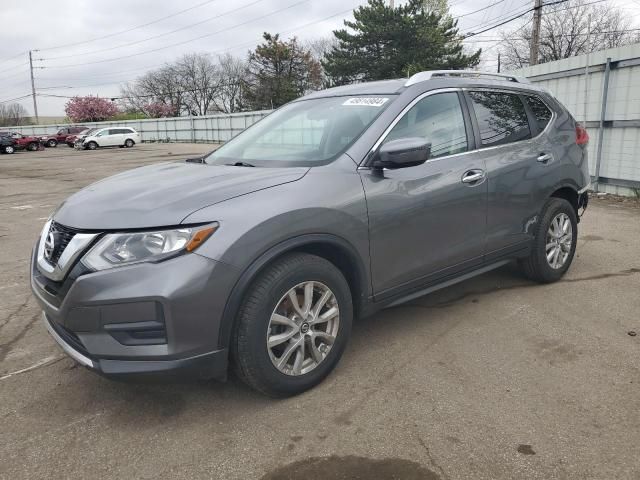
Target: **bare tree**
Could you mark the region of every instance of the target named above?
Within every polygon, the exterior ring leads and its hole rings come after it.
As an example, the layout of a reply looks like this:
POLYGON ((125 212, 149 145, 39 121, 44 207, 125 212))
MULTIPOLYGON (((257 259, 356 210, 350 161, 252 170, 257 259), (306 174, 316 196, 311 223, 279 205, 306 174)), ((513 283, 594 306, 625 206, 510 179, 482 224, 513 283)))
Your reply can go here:
POLYGON ((0 104, 0 127, 13 126, 17 126, 31 123, 28 118, 28 114, 25 108, 20 103, 13 103, 9 104, 0 104))
POLYGON ((121 89, 121 93, 122 97, 121 102, 124 110, 129 111, 145 112, 145 105, 158 103, 167 105, 172 107, 175 115, 179 115, 183 107, 182 88, 180 76, 176 68, 171 65, 167 65, 156 70, 150 71, 138 78, 135 82, 125 84, 121 89))
POLYGON ((182 91, 182 103, 184 107, 189 115, 205 115, 216 110, 215 99, 219 92, 220 88, 220 77, 218 69, 209 56, 205 54, 186 54, 175 65, 182 91))
MULTIPOLYGON (((630 31, 632 20, 619 9, 609 5, 590 5, 584 0, 569 0, 568 2, 543 7, 540 38, 539 64, 587 53, 588 18, 591 13, 591 28, 590 51, 596 51, 636 42, 638 35, 630 31)), ((529 56, 531 33, 531 26, 526 22, 511 32, 502 32, 501 51, 505 68, 521 68, 529 65, 529 56)))
POLYGON ((215 100, 216 110, 226 113, 234 113, 241 109, 242 101, 242 82, 246 74, 247 68, 247 62, 228 53, 218 57, 219 88, 215 100))

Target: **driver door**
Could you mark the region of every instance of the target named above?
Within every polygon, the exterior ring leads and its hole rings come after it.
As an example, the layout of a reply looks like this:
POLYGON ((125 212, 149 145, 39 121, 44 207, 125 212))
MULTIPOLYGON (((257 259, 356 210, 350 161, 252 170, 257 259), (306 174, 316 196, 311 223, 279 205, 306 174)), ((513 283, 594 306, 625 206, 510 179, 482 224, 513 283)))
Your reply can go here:
POLYGON ((477 158, 476 153, 465 153, 474 148, 473 134, 461 94, 454 90, 440 93, 425 94, 400 116, 380 145, 399 138, 420 137, 431 143, 431 156, 425 164, 411 167, 394 169, 359 169, 366 195, 369 216, 371 265, 374 294, 379 300, 436 282, 450 275, 481 264, 485 246, 487 207, 487 185, 484 160, 477 158))

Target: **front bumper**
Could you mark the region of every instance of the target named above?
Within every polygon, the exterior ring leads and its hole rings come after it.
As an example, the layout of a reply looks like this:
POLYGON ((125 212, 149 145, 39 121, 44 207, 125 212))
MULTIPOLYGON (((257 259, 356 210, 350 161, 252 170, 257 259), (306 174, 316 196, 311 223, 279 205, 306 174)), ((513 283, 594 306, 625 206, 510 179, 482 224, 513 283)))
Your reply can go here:
POLYGON ((81 264, 77 264, 62 282, 56 283, 45 279, 36 267, 35 249, 31 266, 31 288, 42 309, 45 326, 51 335, 67 354, 79 363, 100 374, 121 377, 155 374, 175 374, 181 377, 226 378, 228 352, 218 339, 225 304, 232 287, 237 279, 235 268, 193 253, 156 263, 145 263, 96 272, 82 271, 81 264))
POLYGON ((80 364, 95 372, 107 377, 130 378, 157 376, 165 377, 170 376, 183 378, 214 378, 222 380, 226 379, 228 359, 228 353, 226 349, 222 349, 196 356, 172 360, 117 360, 93 358, 81 347, 72 340, 72 334, 61 329, 61 327, 48 319, 47 315, 43 312, 42 316, 46 329, 66 354, 80 364))

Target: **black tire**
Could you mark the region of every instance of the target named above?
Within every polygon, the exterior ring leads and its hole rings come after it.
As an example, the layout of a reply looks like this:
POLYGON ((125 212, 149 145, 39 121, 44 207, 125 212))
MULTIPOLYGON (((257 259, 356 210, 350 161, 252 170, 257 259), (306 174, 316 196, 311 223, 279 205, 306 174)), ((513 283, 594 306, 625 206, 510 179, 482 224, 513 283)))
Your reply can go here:
POLYGON ((5 146, 3 150, 5 151, 3 152, 7 154, 11 154, 15 153, 15 147, 8 145, 10 146, 5 146))
POLYGON ((336 366, 347 344, 351 329, 353 310, 350 288, 341 272, 330 262, 320 257, 301 253, 293 253, 284 256, 266 268, 250 286, 239 310, 231 346, 231 353, 236 373, 246 384, 256 390, 273 397, 285 397, 299 394, 319 384, 336 366), (285 294, 296 285, 310 281, 321 282, 333 292, 339 309, 339 322, 335 340, 326 356, 309 372, 295 376, 282 373, 272 362, 266 340, 272 313, 285 294))
POLYGON ((34 142, 32 142, 27 145, 27 150, 32 151, 37 151, 38 149, 38 143, 34 142))
POLYGON ((70 148, 74 148, 74 144, 72 143, 67 143, 67 146, 70 148))
POLYGON ((95 150, 98 148, 98 144, 96 142, 92 141, 86 145, 87 150, 88 149, 91 150, 95 150))
POLYGON ((134 146, 135 142, 133 140, 129 139, 127 139, 124 144, 125 147, 128 148, 132 148, 134 146))
POLYGON ((56 147, 58 143, 55 139, 51 139, 47 141, 46 144, 49 147, 56 147))
POLYGON ((578 232, 577 225, 577 217, 576 212, 572 205, 565 199, 552 197, 547 202, 542 210, 541 219, 538 223, 535 231, 535 235, 530 256, 520 261, 520 266, 524 274, 530 279, 540 283, 549 283, 557 281, 564 275, 571 265, 575 252, 578 232), (568 256, 560 268, 553 268, 547 259, 546 249, 548 232, 552 222, 558 215, 563 213, 566 214, 570 220, 572 231, 571 245, 568 252, 568 256))

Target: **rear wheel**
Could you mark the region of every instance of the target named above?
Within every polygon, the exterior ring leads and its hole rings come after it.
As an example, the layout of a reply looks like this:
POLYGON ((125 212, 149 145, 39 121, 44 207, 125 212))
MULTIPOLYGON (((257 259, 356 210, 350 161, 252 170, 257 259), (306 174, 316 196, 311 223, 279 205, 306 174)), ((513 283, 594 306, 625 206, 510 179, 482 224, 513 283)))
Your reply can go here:
POLYGON ((353 312, 350 289, 341 272, 329 261, 313 255, 295 253, 284 257, 266 269, 249 288, 239 312, 231 350, 238 376, 251 387, 268 395, 279 397, 295 395, 311 388, 321 382, 333 369, 342 355, 350 334, 353 312))
POLYGON ((27 150, 31 151, 35 151, 38 150, 38 145, 36 142, 32 142, 27 145, 27 150))
POLYGON ((127 148, 129 148, 133 147, 135 142, 133 140, 129 139, 128 138, 125 142, 124 146, 127 148))
POLYGON ((87 148, 90 150, 96 150, 98 148, 98 144, 96 142, 92 141, 87 144, 87 148))
POLYGON ((4 152, 8 154, 12 154, 15 153, 15 147, 14 147, 10 145, 4 147, 4 152))
POLYGON ((56 147, 58 143, 57 140, 53 139, 49 139, 46 143, 47 146, 50 147, 56 147))
POLYGON ((521 267, 527 277, 538 282, 547 283, 559 280, 566 272, 570 266, 574 256, 577 242, 577 216, 573 207, 567 200, 559 198, 551 198, 544 207, 541 220, 538 224, 530 256, 520 262, 521 267))

